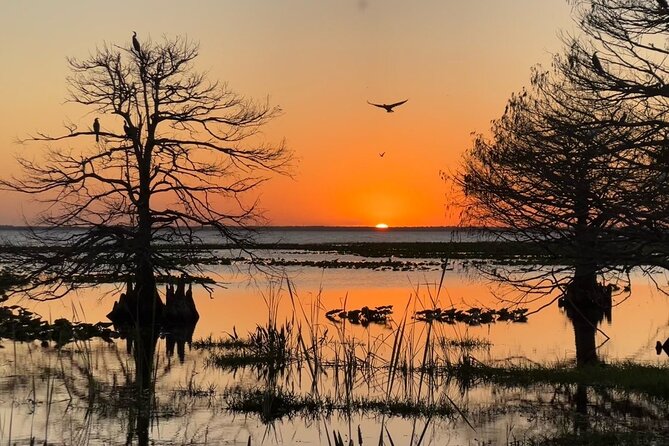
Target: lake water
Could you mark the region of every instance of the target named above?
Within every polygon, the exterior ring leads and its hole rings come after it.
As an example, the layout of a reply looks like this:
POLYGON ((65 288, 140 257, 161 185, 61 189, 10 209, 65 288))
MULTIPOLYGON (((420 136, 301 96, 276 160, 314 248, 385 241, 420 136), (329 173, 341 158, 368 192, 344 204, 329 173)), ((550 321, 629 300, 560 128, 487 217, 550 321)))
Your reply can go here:
MULTIPOLYGON (((387 243, 446 242, 463 242, 485 240, 492 240, 497 238, 492 232, 483 229, 446 227, 406 228, 395 228, 381 229, 358 227, 263 227, 254 229, 249 233, 256 242, 265 244, 280 243, 300 244, 327 243, 359 243, 376 242, 387 243)), ((25 245, 31 243, 29 237, 30 231, 20 227, 14 228, 0 228, 0 241, 9 244, 25 245)), ((217 232, 209 229, 205 229, 194 232, 202 242, 208 244, 215 244, 222 242, 217 232)), ((56 237, 70 234, 77 231, 56 229, 52 230, 34 229, 36 233, 49 234, 56 237)))
MULTIPOLYGON (((559 407, 570 405, 577 388, 544 386, 533 389, 499 388, 483 382, 464 384, 444 377, 428 385, 406 377, 389 391, 386 372, 356 369, 351 387, 342 390, 333 368, 315 376, 305 364, 292 364, 278 377, 251 368, 221 369, 211 365, 211 351, 187 349, 184 362, 167 355, 164 338, 157 345, 154 404, 151 415, 150 439, 156 444, 247 444, 250 436, 253 444, 328 444, 332 429, 357 442, 358 425, 365 444, 377 444, 385 428, 396 444, 415 444, 423 428, 427 425, 422 444, 508 444, 514 439, 559 432, 570 419, 559 407), (256 414, 245 415, 227 410, 234 389, 266 388, 271 383, 272 389, 310 395, 337 400, 348 398, 417 400, 461 408, 467 417, 456 411, 451 417, 402 416, 367 410, 297 415, 268 420, 256 414)), ((223 285, 212 290, 194 287, 194 298, 201 316, 192 338, 229 338, 232 332, 242 336, 267 323, 270 316, 280 324, 287 321, 324 339, 323 358, 339 358, 343 349, 353 346, 354 354, 369 364, 390 356, 398 326, 404 324, 406 353, 416 352, 408 361, 423 362, 425 358, 418 353, 428 337, 450 340, 480 340, 487 344, 464 353, 484 363, 549 363, 574 360, 574 328, 556 303, 541 309, 556 295, 535 300, 479 276, 471 261, 450 261, 442 277, 441 263, 432 259, 410 259, 426 266, 417 270, 387 270, 294 266, 263 272, 252 269, 243 261, 209 267, 209 273, 223 285), (488 325, 434 324, 429 335, 427 324, 411 318, 419 310, 435 308, 501 308, 519 305, 533 312, 526 323, 500 322, 488 325), (362 326, 325 318, 328 310, 370 308, 392 304, 393 310, 389 324, 362 326)), ((3 341, 0 356, 3 373, 0 406, 0 440, 28 444, 31 437, 54 444, 124 444, 138 415, 121 403, 132 364, 122 340, 110 345, 99 342, 69 345, 63 350, 3 341), (109 401, 91 395, 91 389, 98 389, 109 401)), ((654 344, 669 337, 669 298, 657 290, 655 282, 667 284, 666 276, 632 273, 630 293, 614 294, 613 322, 600 325, 596 338, 599 357, 607 361, 629 360, 649 364, 665 364, 668 357, 655 355, 654 344)), ((333 229, 262 229, 258 234, 261 243, 318 243, 472 241, 493 236, 473 231, 448 228, 411 230, 333 229)), ((113 285, 101 285, 61 300, 41 303, 20 301, 50 321, 62 317, 92 322, 102 321, 120 292, 113 285)), ((292 249, 263 251, 262 257, 307 260, 370 260, 354 256, 292 249)), ((462 349, 446 348, 435 354, 439 361, 457 361, 464 354, 462 349)), ((606 404, 605 397, 592 389, 585 391, 591 405, 606 404)), ((5 240, 21 241, 21 233, 4 230, 5 240)), ((212 234, 203 233, 207 242, 212 234)))

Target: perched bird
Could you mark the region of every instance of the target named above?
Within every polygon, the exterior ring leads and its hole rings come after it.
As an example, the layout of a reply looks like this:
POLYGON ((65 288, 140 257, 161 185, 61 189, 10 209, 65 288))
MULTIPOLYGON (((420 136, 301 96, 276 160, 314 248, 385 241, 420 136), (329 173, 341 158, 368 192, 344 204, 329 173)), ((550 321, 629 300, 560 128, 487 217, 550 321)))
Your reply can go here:
POLYGON ((384 157, 385 153, 386 152, 383 152, 379 153, 379 155, 380 157, 384 157))
POLYGON ((99 142, 100 126, 100 124, 98 118, 95 118, 93 125, 93 130, 95 134, 96 138, 96 142, 99 142))
POLYGON ((618 122, 619 124, 623 124, 626 123, 627 118, 627 114, 625 111, 619 119, 618 122))
POLYGON ((136 31, 133 31, 132 43, 133 47, 138 54, 141 52, 141 47, 139 42, 137 38, 137 34, 136 31))
POLYGON ((595 70, 598 74, 602 75, 606 74, 601 63, 596 53, 597 52, 593 53, 592 60, 593 66, 595 70))
POLYGON ((381 108, 385 109, 388 113, 392 113, 393 112, 393 108, 403 104, 407 102, 408 100, 409 99, 391 104, 380 104, 372 103, 368 101, 367 100, 368 104, 381 108))
POLYGON ((660 343, 662 342, 657 340, 655 349, 657 354, 660 355, 663 350, 669 357, 669 337, 664 343, 660 343))
POLYGON ((136 133, 135 128, 131 126, 124 122, 123 127, 125 134, 128 138, 133 139, 136 133))

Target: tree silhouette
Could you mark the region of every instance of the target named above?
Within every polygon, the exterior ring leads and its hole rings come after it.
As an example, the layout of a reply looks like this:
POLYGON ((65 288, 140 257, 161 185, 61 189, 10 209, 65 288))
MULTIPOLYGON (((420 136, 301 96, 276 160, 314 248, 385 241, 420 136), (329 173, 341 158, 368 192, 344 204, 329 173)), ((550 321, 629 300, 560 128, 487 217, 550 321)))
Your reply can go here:
POLYGON ((621 118, 632 111, 606 101, 572 83, 559 72, 534 69, 530 89, 512 96, 502 117, 493 122, 490 138, 476 135, 473 146, 465 155, 463 169, 455 179, 466 195, 464 219, 467 224, 505 228, 504 234, 513 241, 532 242, 543 248, 548 260, 544 268, 510 267, 493 269, 494 274, 500 279, 542 296, 558 288, 560 301, 574 325, 577 344, 577 362, 581 364, 596 360, 594 341, 596 326, 604 317, 610 318, 611 288, 597 282, 600 275, 625 273, 642 249, 630 241, 624 217, 641 192, 637 166, 630 162, 628 152, 636 150, 648 136, 642 129, 622 124, 621 118))
POLYGON ((620 217, 638 191, 638 180, 635 176, 635 166, 627 162, 625 153, 635 148, 647 135, 632 127, 620 124, 620 117, 628 112, 621 107, 612 107, 595 96, 577 88, 557 72, 543 71, 537 68, 533 72, 530 90, 513 95, 500 119, 493 121, 490 139, 477 134, 472 148, 465 154, 464 168, 456 179, 467 195, 464 217, 468 224, 513 228, 513 238, 543 243, 548 253, 574 264, 588 265, 588 273, 609 265, 612 258, 619 260, 626 245, 621 243, 620 217))
POLYGON ((570 57, 556 59, 557 66, 570 82, 595 95, 612 106, 625 107, 630 112, 621 124, 643 132, 648 136, 636 148, 625 153, 627 163, 636 166, 636 180, 643 183, 643 193, 634 200, 635 206, 629 206, 625 218, 630 231, 634 231, 638 243, 652 243, 656 256, 645 256, 649 263, 665 267, 669 249, 666 234, 669 227, 669 109, 669 72, 667 39, 669 35, 669 12, 660 0, 573 0, 577 21, 582 32, 579 37, 564 36, 565 43, 571 48, 570 57), (596 53, 601 69, 592 66, 590 60, 596 53))
POLYGON ((36 231, 35 236, 40 242, 56 249, 24 251, 17 267, 25 272, 25 284, 20 290, 40 299, 57 298, 83 283, 76 278, 100 275, 112 280, 136 282, 141 317, 148 317, 156 298, 156 275, 187 271, 188 260, 196 252, 199 239, 195 230, 202 227, 214 228, 224 240, 241 245, 247 240, 242 229, 257 216, 256 202, 245 200, 245 194, 267 179, 271 172, 285 173, 291 155, 283 144, 271 145, 261 141, 260 127, 278 114, 279 109, 243 98, 192 68, 198 53, 198 45, 179 36, 156 43, 149 40, 133 46, 104 45, 85 59, 70 58, 69 101, 87 107, 100 118, 100 132, 81 130, 71 124, 63 135, 38 134, 25 140, 50 143, 44 158, 34 161, 26 157, 19 159, 24 175, 3 182, 5 187, 37 196, 49 206, 36 223, 72 231, 36 231), (184 243, 188 248, 175 254, 156 249, 161 244, 184 243), (99 135, 99 144, 92 136, 99 135))

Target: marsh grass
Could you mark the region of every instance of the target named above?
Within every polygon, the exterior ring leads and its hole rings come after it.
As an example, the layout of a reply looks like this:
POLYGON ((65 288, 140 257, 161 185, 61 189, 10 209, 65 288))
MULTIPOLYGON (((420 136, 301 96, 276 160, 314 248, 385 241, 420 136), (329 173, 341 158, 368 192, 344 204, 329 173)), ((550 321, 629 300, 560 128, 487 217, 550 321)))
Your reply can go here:
POLYGON ((193 341, 191 345, 192 349, 203 350, 222 349, 233 350, 242 349, 250 347, 250 340, 240 338, 235 335, 231 335, 227 338, 214 338, 210 335, 209 337, 193 341))
POLYGON ((440 346, 445 349, 449 348, 453 348, 465 350, 469 351, 473 350, 486 349, 490 348, 493 345, 491 341, 487 339, 470 337, 466 336, 462 338, 441 338, 439 341, 440 346))
POLYGON ((634 432, 630 432, 610 430, 605 432, 596 432, 598 431, 575 433, 569 433, 552 437, 537 437, 518 440, 508 443, 508 446, 627 446, 650 445, 665 445, 667 440, 665 437, 654 433, 641 431, 634 432))
POLYGON ((187 378, 185 384, 178 384, 174 391, 174 393, 183 397, 198 398, 211 398, 215 396, 217 386, 213 383, 209 383, 208 385, 204 385, 197 382, 196 377, 199 373, 193 368, 187 378))
MULTIPOLYGON (((604 444, 617 433, 621 433, 622 442, 610 444, 633 444, 635 424, 615 425, 615 420, 624 419, 634 413, 639 426, 647 425, 655 413, 666 413, 661 407, 669 396, 669 383, 664 382, 668 368, 626 363, 577 368, 570 364, 536 365, 484 364, 474 358, 474 352, 492 346, 487 339, 469 337, 466 328, 444 324, 431 320, 418 321, 408 316, 424 309, 436 308, 440 305, 444 268, 441 281, 432 288, 417 289, 398 319, 390 319, 386 330, 366 331, 344 319, 330 324, 326 320, 320 292, 312 296, 310 303, 303 302, 289 283, 285 289, 293 305, 293 316, 286 324, 294 328, 280 336, 278 327, 270 325, 249 334, 243 341, 244 348, 229 348, 227 360, 242 369, 252 363, 257 370, 275 362, 268 356, 263 358, 263 352, 278 350, 285 353, 281 379, 273 372, 257 373, 266 379, 253 388, 237 386, 222 390, 224 407, 231 412, 253 414, 268 425, 281 418, 303 417, 314 420, 323 419, 333 413, 346 416, 374 414, 379 416, 378 444, 394 444, 387 428, 392 417, 408 417, 412 423, 409 435, 414 445, 423 443, 431 419, 459 419, 475 431, 474 417, 481 417, 467 405, 469 392, 478 388, 495 390, 509 388, 523 396, 532 391, 536 401, 524 400, 523 405, 537 404, 530 414, 535 417, 542 404, 554 404, 541 399, 551 386, 556 386, 555 393, 566 392, 557 408, 544 421, 553 433, 537 437, 509 438, 507 445, 555 445, 570 444, 571 435, 555 429, 556 419, 568 420, 575 410, 573 395, 577 386, 587 386, 594 412, 587 415, 592 422, 591 444, 604 444), (660 402, 647 409, 644 403, 660 398, 660 402), (275 339, 281 339, 279 349, 275 339), (460 397, 452 396, 458 390, 460 397)), ((355 444, 355 428, 350 426, 347 433, 335 431, 328 435, 328 445, 355 444)), ((497 419, 510 409, 503 402, 499 408, 491 403, 490 409, 497 419)), ((661 433, 646 433, 635 437, 643 444, 645 439, 662 437, 661 433)), ((339 304, 346 312, 347 296, 339 304)))
POLYGON ((198 341, 198 349, 216 349, 210 352, 206 364, 225 369, 234 369, 249 366, 260 366, 265 365, 277 368, 283 368, 295 358, 294 351, 297 347, 291 343, 293 336, 291 323, 287 323, 277 327, 276 325, 257 326, 255 331, 249 333, 248 338, 226 340, 222 342, 216 341, 198 341))
POLYGON ((524 387, 541 384, 580 384, 597 388, 602 388, 639 393, 652 397, 664 399, 669 399, 669 367, 639 364, 630 362, 625 362, 576 367, 570 364, 559 363, 552 365, 510 365, 504 366, 483 364, 477 361, 466 360, 452 366, 449 372, 459 379, 468 381, 476 379, 482 382, 498 385, 524 387))
POLYGON ((316 418, 336 412, 341 412, 349 414, 356 412, 368 414, 373 413, 411 418, 416 417, 451 417, 456 413, 450 405, 440 402, 429 404, 425 402, 414 402, 399 398, 353 398, 346 402, 326 397, 318 397, 311 394, 302 394, 282 389, 270 390, 263 388, 249 388, 235 387, 226 390, 222 395, 228 409, 234 412, 258 414, 264 422, 279 419, 285 416, 290 418, 296 415, 301 415, 310 418, 316 418))

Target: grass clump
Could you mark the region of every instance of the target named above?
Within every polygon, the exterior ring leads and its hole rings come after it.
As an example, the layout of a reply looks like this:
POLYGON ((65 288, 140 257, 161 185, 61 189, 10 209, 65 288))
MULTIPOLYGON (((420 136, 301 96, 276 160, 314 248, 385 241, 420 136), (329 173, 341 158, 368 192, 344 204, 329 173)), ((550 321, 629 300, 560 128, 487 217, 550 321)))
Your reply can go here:
POLYGON ((237 387, 227 390, 222 396, 229 410, 233 412, 258 414, 265 422, 299 414, 303 416, 329 414, 336 411, 342 411, 348 413, 355 411, 410 418, 417 417, 451 417, 455 412, 453 405, 447 401, 442 401, 429 403, 424 401, 414 401, 401 398, 357 398, 339 402, 331 399, 327 396, 301 395, 280 389, 257 388, 249 389, 237 387))
POLYGON ((648 445, 659 445, 666 444, 667 439, 649 432, 629 432, 609 431, 605 432, 589 431, 591 432, 570 433, 555 437, 549 437, 531 438, 510 442, 508 446, 625 446, 648 445))
POLYGON ((669 367, 639 364, 631 362, 625 362, 606 364, 596 364, 580 367, 574 367, 568 364, 495 366, 472 361, 465 361, 454 366, 453 372, 457 377, 470 379, 477 378, 490 383, 509 386, 530 386, 536 384, 581 384, 597 388, 608 388, 639 393, 658 398, 669 399, 669 382, 666 378, 669 373, 669 367))
POLYGON ((249 342, 247 339, 243 339, 231 335, 227 338, 213 338, 211 335, 206 338, 193 341, 192 348, 200 350, 221 349, 235 350, 249 347, 249 342))
POLYGON ((316 412, 322 409, 322 404, 312 397, 307 395, 301 396, 288 392, 279 389, 275 390, 263 389, 243 389, 238 387, 233 389, 229 389, 223 396, 229 410, 234 412, 259 414, 264 423, 275 420, 301 412, 303 413, 316 412))
POLYGON ((444 338, 440 339, 440 345, 445 348, 447 347, 454 348, 458 348, 466 350, 486 349, 492 346, 492 344, 489 340, 481 338, 464 337, 459 339, 450 339, 444 338))
POLYGON ((283 367, 293 359, 293 348, 291 343, 292 335, 292 326, 289 322, 278 327, 272 323, 265 326, 259 326, 244 339, 240 338, 235 335, 226 340, 215 340, 209 339, 199 342, 197 348, 211 348, 216 347, 223 350, 210 353, 208 363, 217 367, 229 369, 258 365, 270 365, 277 369, 283 367))

